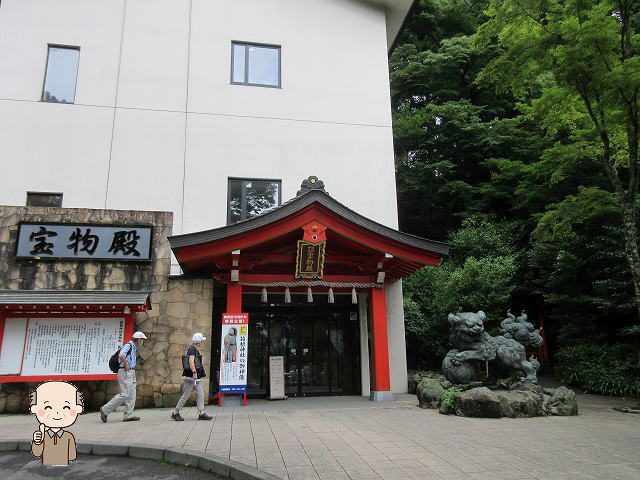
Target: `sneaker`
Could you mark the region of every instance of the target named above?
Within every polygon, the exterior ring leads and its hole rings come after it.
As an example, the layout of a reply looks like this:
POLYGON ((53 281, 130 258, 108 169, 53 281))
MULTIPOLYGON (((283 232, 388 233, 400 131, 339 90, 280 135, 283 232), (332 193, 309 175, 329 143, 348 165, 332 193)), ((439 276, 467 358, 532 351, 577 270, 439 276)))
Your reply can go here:
POLYGON ((100 416, 103 423, 106 423, 107 421, 108 415, 103 412, 102 407, 100 409, 100 416))
POLYGON ((133 417, 124 418, 123 420, 124 422, 135 421, 139 421, 140 419, 140 417, 132 416, 133 417))
POLYGON ((184 421, 184 418, 178 413, 172 413, 171 416, 172 419, 176 421, 184 421))
POLYGON ((208 415, 209 414, 203 413, 198 416, 198 420, 212 420, 213 417, 208 415))

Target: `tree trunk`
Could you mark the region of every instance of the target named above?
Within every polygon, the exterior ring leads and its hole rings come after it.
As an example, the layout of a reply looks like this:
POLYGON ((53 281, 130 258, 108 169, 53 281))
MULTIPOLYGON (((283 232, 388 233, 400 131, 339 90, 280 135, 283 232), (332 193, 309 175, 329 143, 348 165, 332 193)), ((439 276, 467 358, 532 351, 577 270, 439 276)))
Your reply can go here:
POLYGON ((638 317, 640 320, 640 256, 638 246, 638 242, 636 202, 636 198, 625 198, 623 206, 623 222, 625 245, 625 251, 633 279, 635 295, 635 300, 638 313, 638 317))

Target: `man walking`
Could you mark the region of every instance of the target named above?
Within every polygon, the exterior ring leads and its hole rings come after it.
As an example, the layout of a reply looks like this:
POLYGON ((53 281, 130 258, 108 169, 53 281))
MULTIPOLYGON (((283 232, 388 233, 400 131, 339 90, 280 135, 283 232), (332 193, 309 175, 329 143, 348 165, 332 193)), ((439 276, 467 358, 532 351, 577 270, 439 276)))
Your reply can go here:
POLYGON ((133 415, 136 397, 136 374, 135 372, 137 348, 143 344, 143 340, 147 338, 143 333, 138 331, 134 333, 132 339, 121 348, 119 353, 120 365, 117 375, 121 392, 113 397, 108 403, 101 407, 100 412, 102 422, 107 422, 108 415, 114 411, 117 407, 124 404, 125 408, 123 421, 140 421, 139 417, 133 415))

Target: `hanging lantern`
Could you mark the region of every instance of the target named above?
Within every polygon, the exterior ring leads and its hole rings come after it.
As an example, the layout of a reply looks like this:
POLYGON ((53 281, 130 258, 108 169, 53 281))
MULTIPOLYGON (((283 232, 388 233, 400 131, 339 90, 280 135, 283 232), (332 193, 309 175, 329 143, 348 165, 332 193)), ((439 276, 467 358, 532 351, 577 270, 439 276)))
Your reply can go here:
POLYGON ((333 288, 329 288, 328 293, 328 302, 329 304, 333 304, 334 302, 334 293, 332 289, 333 288))
POLYGON ((355 288, 352 288, 351 296, 352 298, 352 304, 357 304, 358 302, 357 294, 355 288))
POLYGON ((288 287, 286 287, 284 293, 284 299, 285 303, 291 303, 291 296, 290 291, 288 287))
POLYGON ((268 296, 266 287, 262 287, 261 294, 261 302, 263 303, 267 303, 268 301, 268 296))
POLYGON ((313 302, 313 298, 312 291, 310 287, 308 287, 307 292, 307 302, 311 303, 313 302))

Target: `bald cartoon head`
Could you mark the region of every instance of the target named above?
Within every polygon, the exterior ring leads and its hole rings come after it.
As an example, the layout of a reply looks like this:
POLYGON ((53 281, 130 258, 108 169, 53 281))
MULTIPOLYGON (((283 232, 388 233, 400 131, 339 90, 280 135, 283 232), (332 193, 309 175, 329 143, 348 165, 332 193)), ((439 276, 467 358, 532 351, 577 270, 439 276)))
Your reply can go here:
POLYGON ((76 421, 77 417, 83 410, 83 400, 82 395, 79 391, 73 384, 62 381, 49 381, 41 384, 35 389, 31 395, 31 405, 30 409, 31 413, 35 415, 40 423, 50 428, 65 428, 72 425, 76 421))

